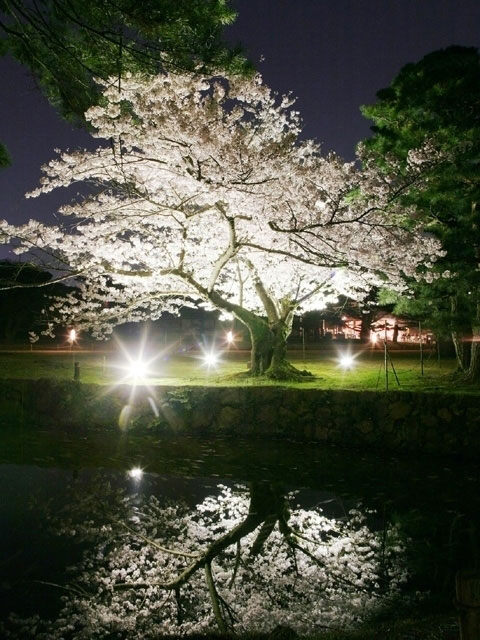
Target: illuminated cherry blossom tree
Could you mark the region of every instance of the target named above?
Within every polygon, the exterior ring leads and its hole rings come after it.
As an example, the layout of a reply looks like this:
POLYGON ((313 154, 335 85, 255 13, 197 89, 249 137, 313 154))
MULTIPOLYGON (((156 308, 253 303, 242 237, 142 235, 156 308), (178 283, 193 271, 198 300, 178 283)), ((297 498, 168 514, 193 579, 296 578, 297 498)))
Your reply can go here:
POLYGON ((356 298, 373 285, 401 282, 399 263, 403 272, 414 276, 422 259, 434 260, 439 248, 433 240, 414 229, 410 213, 398 204, 404 191, 420 180, 423 166, 433 160, 429 149, 412 152, 408 170, 399 182, 384 176, 367 161, 363 170, 332 155, 323 157, 316 142, 301 140, 301 121, 290 97, 275 96, 258 77, 234 79, 163 75, 153 78, 129 77, 119 89, 118 83, 104 86, 104 104, 90 108, 85 116, 104 143, 95 151, 65 152, 45 166, 41 187, 29 195, 34 196, 81 181, 93 186, 93 195, 60 210, 64 222, 50 226, 34 221, 18 228, 2 223, 0 235, 17 241, 17 252, 42 252, 61 274, 79 278, 78 292, 53 304, 63 321, 88 326, 99 336, 118 322, 156 319, 164 312, 199 303, 235 317, 249 329, 252 345, 250 374, 281 378, 299 374, 285 360, 285 346, 295 312, 318 309, 341 293, 356 298))

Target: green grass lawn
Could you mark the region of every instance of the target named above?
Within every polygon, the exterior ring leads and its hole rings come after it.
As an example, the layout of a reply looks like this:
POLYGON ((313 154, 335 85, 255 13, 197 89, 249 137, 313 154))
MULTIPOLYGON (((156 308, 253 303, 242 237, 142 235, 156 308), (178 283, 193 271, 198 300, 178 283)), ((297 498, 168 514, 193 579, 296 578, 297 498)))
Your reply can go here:
MULTIPOLYGON (((80 381, 109 385, 123 381, 129 384, 128 372, 121 367, 127 362, 120 352, 34 350, 22 352, 0 352, 0 377, 23 379, 53 378, 59 380, 73 379, 74 362, 80 362, 80 381)), ((328 350, 307 352, 304 360, 300 351, 292 351, 288 357, 298 368, 310 370, 314 377, 301 382, 291 382, 287 386, 307 388, 364 390, 385 390, 384 356, 382 350, 369 348, 355 351, 355 363, 351 370, 345 370, 340 367, 338 361, 340 351, 333 348, 328 350)), ((183 355, 162 353, 150 362, 148 376, 145 382, 152 385, 194 385, 223 386, 288 384, 272 382, 266 379, 236 379, 236 374, 246 372, 248 360, 248 351, 224 353, 218 366, 208 369, 203 363, 200 353, 190 352, 183 355)), ((434 392, 439 391, 478 393, 478 387, 464 384, 453 384, 451 375, 455 364, 453 359, 437 360, 436 356, 425 353, 424 376, 420 372, 420 361, 418 351, 391 351, 391 356, 400 384, 398 386, 390 364, 389 369, 389 390, 434 392)))

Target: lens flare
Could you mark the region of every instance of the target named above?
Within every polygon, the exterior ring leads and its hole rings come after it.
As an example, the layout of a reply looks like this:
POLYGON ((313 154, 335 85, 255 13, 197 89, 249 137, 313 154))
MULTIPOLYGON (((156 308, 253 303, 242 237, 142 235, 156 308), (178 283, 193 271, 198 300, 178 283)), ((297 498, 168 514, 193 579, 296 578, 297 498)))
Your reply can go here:
POLYGON ((133 467, 133 468, 129 470, 127 474, 129 478, 137 482, 141 480, 143 476, 143 469, 139 467, 133 467))
POLYGON ((344 354, 340 356, 339 361, 339 365, 344 369, 352 369, 355 364, 355 358, 349 354, 344 354))
POLYGON ((128 371, 129 373, 129 377, 136 381, 144 379, 148 376, 148 367, 147 363, 139 359, 133 361, 129 363, 128 371))
POLYGON ((203 361, 205 365, 209 368, 216 367, 219 362, 219 354, 215 352, 211 351, 209 352, 204 354, 203 357, 203 361))

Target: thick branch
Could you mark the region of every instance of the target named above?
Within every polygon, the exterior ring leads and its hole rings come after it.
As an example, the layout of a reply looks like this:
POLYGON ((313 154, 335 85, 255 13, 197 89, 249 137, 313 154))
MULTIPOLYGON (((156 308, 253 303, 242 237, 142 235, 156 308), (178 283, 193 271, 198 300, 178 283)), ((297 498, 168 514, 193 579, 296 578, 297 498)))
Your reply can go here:
POLYGON ((84 271, 80 271, 76 272, 73 272, 45 282, 35 283, 17 283, 6 286, 1 286, 0 291, 7 291, 12 289, 25 288, 37 288, 44 287, 60 282, 73 278, 73 277, 81 275, 84 271))
POLYGON ((211 565, 209 562, 205 564, 205 572, 206 580, 212 604, 212 606, 217 624, 221 633, 227 633, 227 627, 224 619, 221 612, 219 598, 214 581, 211 569, 211 565))
POLYGON ((279 320, 279 311, 274 301, 265 288, 256 270, 250 261, 245 261, 253 276, 255 290, 261 301, 265 309, 269 322, 275 322, 279 320))
POLYGON ((195 280, 191 273, 178 269, 172 269, 170 273, 177 276, 192 286, 203 299, 209 301, 218 309, 226 311, 232 314, 247 326, 258 321, 258 316, 252 312, 235 303, 231 302, 223 297, 214 290, 210 291, 195 280))
POLYGON ((208 287, 208 291, 212 290, 221 271, 231 258, 233 258, 237 251, 236 235, 235 230, 235 223, 234 218, 227 216, 224 208, 221 203, 217 203, 216 207, 220 212, 227 222, 229 233, 229 242, 227 247, 223 253, 219 257, 214 264, 208 287))

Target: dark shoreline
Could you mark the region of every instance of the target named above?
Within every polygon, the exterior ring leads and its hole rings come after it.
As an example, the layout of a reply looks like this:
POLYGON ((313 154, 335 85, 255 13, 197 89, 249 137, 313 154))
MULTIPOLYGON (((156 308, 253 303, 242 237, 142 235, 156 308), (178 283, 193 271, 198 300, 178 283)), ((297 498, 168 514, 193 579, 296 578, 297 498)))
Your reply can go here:
POLYGON ((480 454, 480 397, 466 394, 329 390, 264 387, 137 387, 132 395, 132 386, 120 386, 110 391, 100 385, 42 379, 36 380, 20 380, 6 379, 0 383, 0 426, 29 424, 39 427, 55 427, 70 429, 95 427, 148 429, 163 433, 176 433, 265 438, 292 438, 299 441, 314 441, 343 446, 404 452, 473 458, 480 454))

